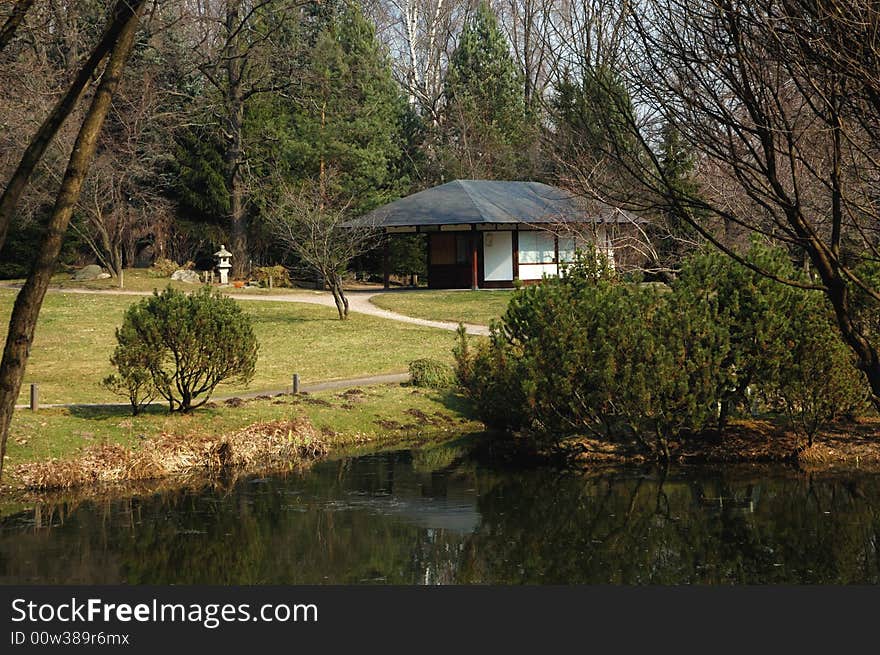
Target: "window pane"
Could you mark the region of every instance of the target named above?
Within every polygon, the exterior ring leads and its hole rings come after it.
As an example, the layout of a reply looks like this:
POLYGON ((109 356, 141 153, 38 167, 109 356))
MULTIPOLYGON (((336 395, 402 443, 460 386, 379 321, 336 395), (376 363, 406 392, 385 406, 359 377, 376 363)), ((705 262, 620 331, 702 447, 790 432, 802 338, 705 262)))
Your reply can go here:
POLYGON ((575 255, 575 239, 572 237, 559 237, 558 241, 559 255, 560 262, 569 262, 574 261, 575 255))
POLYGON ((554 239, 553 235, 543 232, 519 231, 519 264, 553 263, 555 259, 555 252, 554 239))

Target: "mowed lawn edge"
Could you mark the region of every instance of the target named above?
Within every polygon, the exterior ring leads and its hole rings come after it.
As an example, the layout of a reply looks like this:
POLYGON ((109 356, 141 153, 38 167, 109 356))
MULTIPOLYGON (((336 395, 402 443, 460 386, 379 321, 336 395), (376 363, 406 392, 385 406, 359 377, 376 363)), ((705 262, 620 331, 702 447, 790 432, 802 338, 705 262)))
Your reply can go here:
MULTIPOLYGON (((284 389, 289 386, 292 375, 297 372, 304 383, 404 372, 412 360, 425 357, 451 362, 455 335, 447 331, 354 313, 345 321, 339 321, 334 308, 304 303, 263 301, 259 302, 241 301, 241 307, 252 319, 260 347, 255 377, 248 386, 224 384, 217 388, 217 395, 284 389)), ((143 299, 136 296, 50 292, 46 296, 38 323, 19 402, 26 405, 30 383, 38 383, 40 403, 112 403, 126 400, 104 389, 100 381, 113 371, 109 359, 115 347, 115 330, 121 324, 126 307, 143 299)), ((10 313, 17 291, 0 288, 0 335, 5 340, 10 313)))

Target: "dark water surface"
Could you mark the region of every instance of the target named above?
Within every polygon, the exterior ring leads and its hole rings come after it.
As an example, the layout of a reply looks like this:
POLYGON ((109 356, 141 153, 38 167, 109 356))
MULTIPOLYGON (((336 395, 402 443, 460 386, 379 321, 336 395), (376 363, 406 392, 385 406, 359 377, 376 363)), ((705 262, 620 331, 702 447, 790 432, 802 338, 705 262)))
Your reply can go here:
POLYGON ((351 583, 435 584, 440 583, 592 583, 661 584, 704 583, 878 583, 880 573, 880 476, 864 474, 825 480, 786 468, 679 468, 664 473, 636 468, 586 475, 546 469, 510 471, 480 463, 460 445, 369 455, 322 463, 302 475, 247 479, 226 490, 182 491, 132 499, 47 506, 0 519, 0 583, 262 584, 351 583))

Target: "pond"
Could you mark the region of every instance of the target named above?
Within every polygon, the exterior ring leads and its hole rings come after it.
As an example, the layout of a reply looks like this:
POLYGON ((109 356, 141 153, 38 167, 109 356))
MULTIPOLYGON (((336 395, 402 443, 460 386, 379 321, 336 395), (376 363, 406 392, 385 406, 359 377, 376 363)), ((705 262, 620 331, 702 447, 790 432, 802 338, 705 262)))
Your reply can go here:
POLYGON ((539 584, 598 583, 649 584, 878 583, 880 572, 880 475, 814 476, 789 468, 691 467, 661 471, 629 467, 584 474, 545 468, 513 470, 488 463, 461 443, 358 456, 319 463, 306 473, 244 479, 225 489, 187 490, 136 498, 42 506, 0 519, 0 583, 273 584, 539 584))

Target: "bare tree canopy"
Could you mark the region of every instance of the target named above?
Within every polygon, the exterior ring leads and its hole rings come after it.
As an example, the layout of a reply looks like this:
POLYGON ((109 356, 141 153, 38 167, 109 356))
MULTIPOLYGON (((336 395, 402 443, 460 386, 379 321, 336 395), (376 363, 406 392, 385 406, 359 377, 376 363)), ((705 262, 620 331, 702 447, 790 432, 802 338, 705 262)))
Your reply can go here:
POLYGON ((37 134, 32 138, 13 175, 7 184, 0 199, 0 249, 2 249, 10 223, 30 178, 34 170, 65 121, 81 97, 101 63, 115 44, 119 33, 131 18, 143 8, 147 0, 119 1, 115 6, 102 37, 80 68, 75 78, 65 93, 57 102, 50 113, 43 122, 37 134))
MULTIPOLYGON (((273 207, 268 219, 273 234, 290 251, 296 255, 310 272, 321 277, 332 292, 340 320, 348 318, 349 304, 343 289, 344 277, 351 261, 378 246, 381 241, 381 233, 374 221, 361 218, 354 221, 349 211, 351 200, 331 199, 325 191, 326 179, 315 183, 286 187, 273 207)), ((326 177, 332 179, 333 171, 328 169, 326 177)))
MULTIPOLYGON (((96 51, 109 41, 109 56, 98 87, 82 122, 43 237, 31 271, 15 301, 0 365, 0 477, 2 473, 9 430, 16 401, 21 387, 40 310, 60 253, 65 233, 78 200, 87 171, 96 149, 98 138, 109 110, 113 94, 119 83, 126 63, 131 53, 143 5, 139 2, 133 10, 125 0, 121 0, 115 11, 109 22, 113 28, 107 30, 96 51), (125 19, 119 21, 119 15, 126 15, 125 19)), ((40 132, 33 139, 42 137, 40 132)))
POLYGON ((626 17, 628 48, 617 75, 631 96, 631 105, 617 107, 626 127, 599 152, 569 164, 570 174, 586 191, 634 209, 650 211, 673 206, 703 236, 739 260, 739 246, 752 234, 787 245, 815 274, 809 286, 823 291, 833 307, 842 335, 855 354, 880 404, 880 365, 874 328, 860 321, 856 306, 866 297, 871 304, 880 302, 880 291, 866 269, 879 260, 877 186, 880 175, 876 136, 880 123, 876 70, 869 68, 878 55, 871 45, 880 17, 876 3, 793 0, 742 1, 645 0, 626 17), (673 184, 663 167, 659 147, 661 130, 671 125, 696 155, 698 189, 673 184), (615 176, 603 175, 612 166, 615 176))

